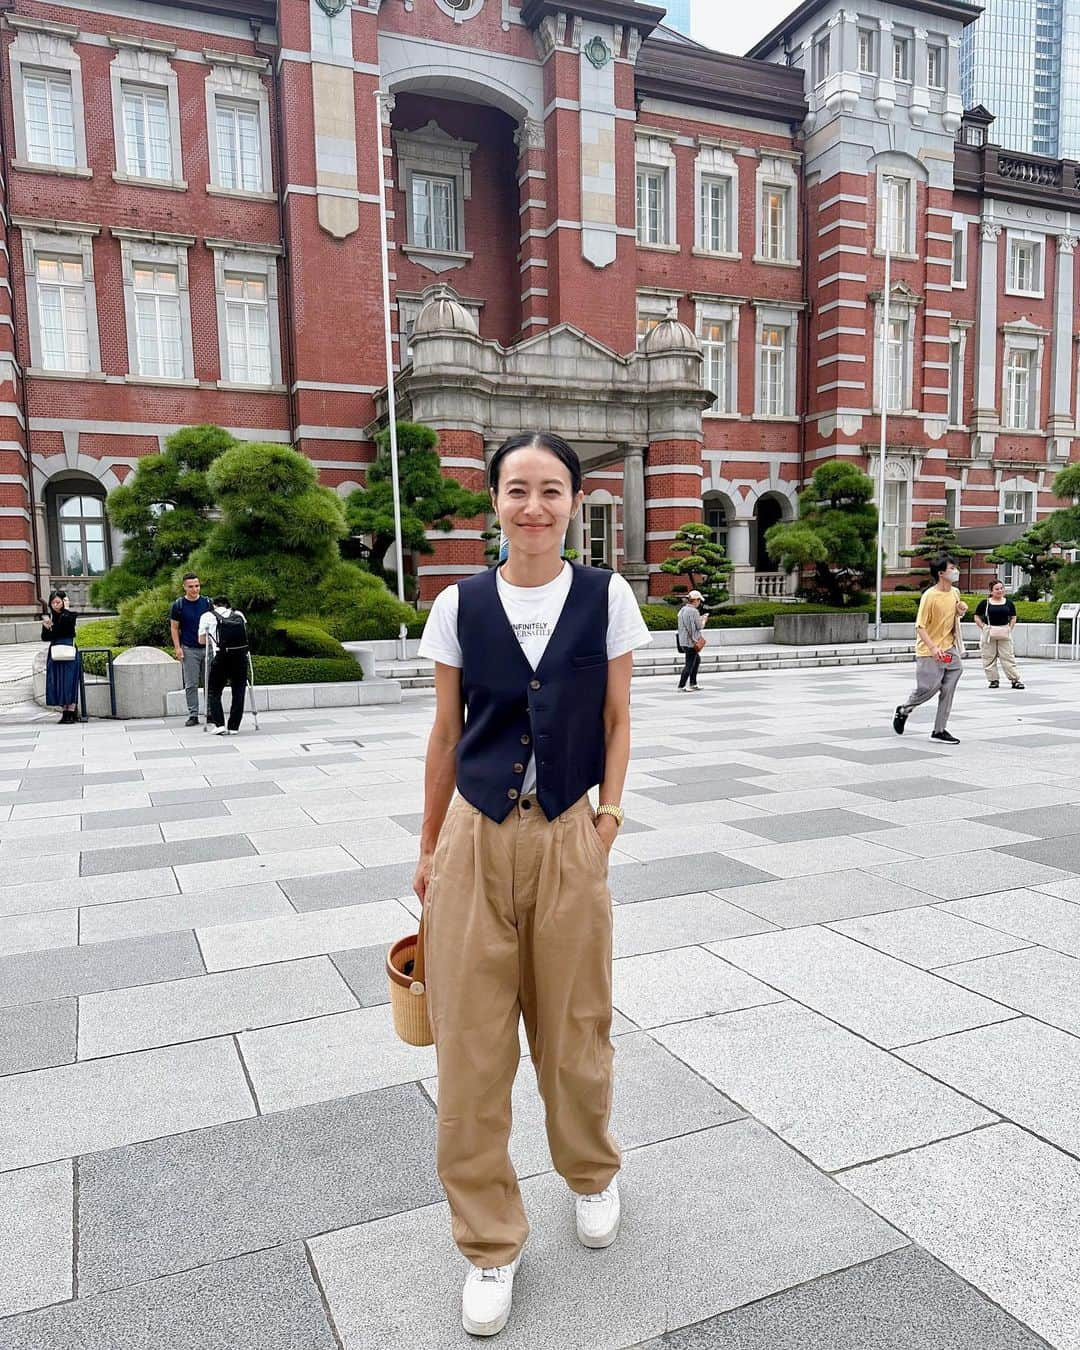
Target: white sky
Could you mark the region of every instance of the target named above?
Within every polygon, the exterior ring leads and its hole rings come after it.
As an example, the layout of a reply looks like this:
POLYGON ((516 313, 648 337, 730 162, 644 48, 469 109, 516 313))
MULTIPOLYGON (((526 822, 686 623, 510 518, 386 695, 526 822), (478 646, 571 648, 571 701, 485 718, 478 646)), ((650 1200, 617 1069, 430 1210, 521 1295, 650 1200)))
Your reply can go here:
POLYGON ((796 7, 798 0, 693 0, 692 13, 693 37, 718 50, 742 55, 796 7))

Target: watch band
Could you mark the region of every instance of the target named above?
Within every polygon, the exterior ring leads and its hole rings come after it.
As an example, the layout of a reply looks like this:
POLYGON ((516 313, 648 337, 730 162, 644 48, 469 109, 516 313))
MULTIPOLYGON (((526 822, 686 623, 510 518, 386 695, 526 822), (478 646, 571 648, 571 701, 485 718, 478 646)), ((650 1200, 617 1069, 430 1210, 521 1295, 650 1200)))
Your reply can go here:
POLYGON ((596 816, 607 815, 612 817, 616 820, 617 826, 621 828, 624 822, 624 811, 620 806, 612 804, 600 804, 596 810, 596 816))

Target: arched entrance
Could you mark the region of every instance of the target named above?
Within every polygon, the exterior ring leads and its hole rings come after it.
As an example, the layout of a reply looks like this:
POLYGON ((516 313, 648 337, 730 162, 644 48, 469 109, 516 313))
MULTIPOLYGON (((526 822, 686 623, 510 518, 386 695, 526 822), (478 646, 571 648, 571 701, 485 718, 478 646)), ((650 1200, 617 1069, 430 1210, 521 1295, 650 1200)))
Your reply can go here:
POLYGON ((784 518, 783 506, 779 498, 771 494, 766 494, 759 499, 755 506, 755 568, 760 573, 769 573, 777 571, 777 566, 768 554, 765 543, 767 532, 784 518))

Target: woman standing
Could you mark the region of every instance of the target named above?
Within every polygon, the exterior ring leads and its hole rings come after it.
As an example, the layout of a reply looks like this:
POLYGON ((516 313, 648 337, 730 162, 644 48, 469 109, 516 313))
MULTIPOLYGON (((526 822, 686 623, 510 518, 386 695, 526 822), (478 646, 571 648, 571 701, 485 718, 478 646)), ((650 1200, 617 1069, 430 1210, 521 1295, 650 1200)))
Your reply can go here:
POLYGON ((578 1237, 586 1247, 608 1247, 619 1232, 619 1151, 607 1131, 612 1096, 611 907, 606 879, 608 855, 622 822, 620 803, 629 758, 632 651, 651 641, 629 586, 619 574, 569 564, 561 557, 567 527, 583 504, 581 464, 571 446, 556 436, 540 433, 512 437, 495 454, 488 469, 492 504, 510 547, 506 563, 442 591, 430 612, 420 652, 436 662, 436 715, 427 751, 421 855, 413 885, 424 907, 428 1005, 438 1060, 438 1170, 450 1204, 454 1239, 471 1265, 463 1289, 462 1326, 473 1335, 495 1335, 509 1319, 514 1274, 529 1230, 508 1150, 511 1090, 519 1064, 518 1022, 523 1017, 545 1111, 551 1159, 575 1196, 578 1237), (594 811, 586 793, 599 784, 599 807, 594 811))
POLYGON ((50 643, 46 669, 46 686, 45 701, 48 706, 63 708, 60 724, 77 723, 76 707, 81 669, 81 657, 75 645, 75 635, 77 615, 67 607, 66 593, 55 589, 49 596, 46 612, 43 617, 41 639, 50 643))
POLYGON ((982 663, 990 688, 999 688, 998 665, 999 661, 1013 689, 1024 689, 1015 660, 1012 632, 1017 622, 1017 612, 1013 601, 1006 596, 1004 582, 997 580, 992 585, 988 595, 976 607, 974 620, 980 631, 982 663))

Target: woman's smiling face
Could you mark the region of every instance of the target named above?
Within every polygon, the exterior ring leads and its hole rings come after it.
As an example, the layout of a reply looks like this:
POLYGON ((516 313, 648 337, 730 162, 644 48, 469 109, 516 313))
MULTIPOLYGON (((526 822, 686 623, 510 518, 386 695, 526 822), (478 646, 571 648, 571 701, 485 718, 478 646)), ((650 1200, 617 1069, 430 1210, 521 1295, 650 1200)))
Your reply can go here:
POLYGON ((573 493, 570 473, 556 455, 540 447, 526 447, 510 453, 500 466, 498 488, 492 491, 492 502, 501 527, 513 550, 534 555, 541 555, 560 548, 570 520, 584 498, 584 493, 573 493))

